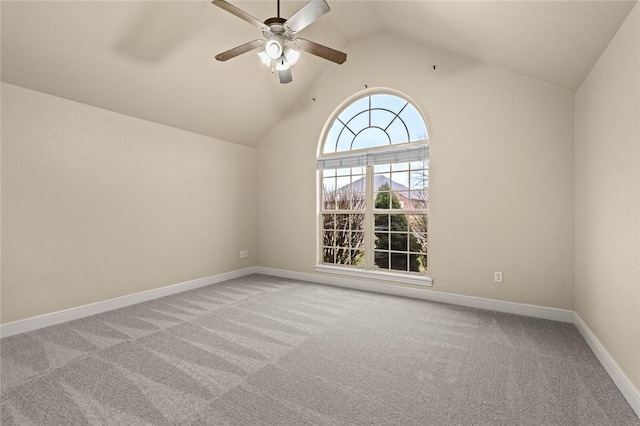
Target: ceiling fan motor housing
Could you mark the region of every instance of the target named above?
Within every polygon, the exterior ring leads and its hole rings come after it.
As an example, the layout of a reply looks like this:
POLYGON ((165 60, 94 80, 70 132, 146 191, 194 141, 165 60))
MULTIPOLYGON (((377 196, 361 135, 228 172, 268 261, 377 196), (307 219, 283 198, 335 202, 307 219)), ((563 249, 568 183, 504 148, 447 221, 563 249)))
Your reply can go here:
POLYGON ((263 34, 267 40, 265 46, 265 53, 272 59, 277 59, 281 57, 284 52, 285 45, 284 43, 287 38, 287 33, 284 25, 287 20, 279 17, 268 18, 264 23, 270 28, 267 30, 263 30, 263 34))

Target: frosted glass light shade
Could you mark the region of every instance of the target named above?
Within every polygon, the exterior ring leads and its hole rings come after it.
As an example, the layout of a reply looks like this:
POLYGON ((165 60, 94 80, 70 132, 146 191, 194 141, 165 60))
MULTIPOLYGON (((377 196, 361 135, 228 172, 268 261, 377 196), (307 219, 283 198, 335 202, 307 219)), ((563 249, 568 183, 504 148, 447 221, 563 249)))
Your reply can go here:
POLYGON ((258 54, 261 61, 265 66, 270 67, 272 59, 263 51, 258 52, 258 54))
POLYGON ((272 59, 277 59, 281 56, 283 52, 283 48, 281 44, 276 40, 275 39, 271 39, 266 42, 265 47, 265 51, 266 55, 272 59))
POLYGON ((300 52, 289 47, 288 47, 286 48, 285 49, 284 54, 290 66, 291 66, 295 65, 300 57, 300 52))

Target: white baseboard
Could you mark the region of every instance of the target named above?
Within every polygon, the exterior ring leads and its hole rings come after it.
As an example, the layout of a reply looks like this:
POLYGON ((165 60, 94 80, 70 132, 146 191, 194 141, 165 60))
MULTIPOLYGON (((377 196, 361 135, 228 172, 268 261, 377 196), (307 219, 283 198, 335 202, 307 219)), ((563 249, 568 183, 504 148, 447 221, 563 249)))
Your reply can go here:
POLYGON ((565 310, 454 294, 441 292, 425 289, 394 286, 347 278, 261 267, 249 267, 243 269, 201 278, 129 295, 16 321, 0 325, 0 338, 6 337, 74 320, 112 310, 190 290, 236 278, 256 273, 362 290, 421 299, 469 307, 496 311, 564 322, 574 322, 574 312, 565 310))
POLYGON ((8 323, 0 325, 0 337, 2 338, 74 320, 108 311, 159 298, 190 290, 256 273, 255 267, 247 268, 196 279, 159 288, 89 304, 8 323))
POLYGON ((608 352, 599 340, 582 319, 579 314, 574 312, 574 323, 577 328, 587 343, 616 385, 635 412, 640 418, 640 392, 631 381, 608 352))
POLYGON ((402 296, 462 306, 495 311, 563 322, 574 323, 574 311, 526 304, 502 301, 477 297, 440 292, 424 288, 415 288, 396 286, 349 278, 345 278, 320 274, 296 272, 285 270, 261 267, 256 267, 254 272, 263 274, 336 286, 402 296))

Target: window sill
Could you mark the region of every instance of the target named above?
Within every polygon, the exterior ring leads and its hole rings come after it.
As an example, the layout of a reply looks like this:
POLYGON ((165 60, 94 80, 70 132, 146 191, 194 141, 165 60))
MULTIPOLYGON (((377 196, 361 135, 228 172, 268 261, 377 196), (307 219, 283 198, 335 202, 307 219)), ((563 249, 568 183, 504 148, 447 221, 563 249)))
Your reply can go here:
POLYGON ((318 272, 370 279, 406 284, 431 287, 433 285, 433 281, 430 277, 424 276, 414 276, 405 274, 389 272, 378 270, 363 270, 354 268, 330 266, 321 264, 314 267, 314 271, 318 272))

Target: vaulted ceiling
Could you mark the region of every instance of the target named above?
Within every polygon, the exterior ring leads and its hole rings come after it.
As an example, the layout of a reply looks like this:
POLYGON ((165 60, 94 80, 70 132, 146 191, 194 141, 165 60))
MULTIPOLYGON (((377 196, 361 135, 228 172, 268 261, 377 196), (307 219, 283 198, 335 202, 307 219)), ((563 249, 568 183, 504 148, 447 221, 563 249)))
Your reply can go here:
MULTIPOLYGON (((261 37, 259 30, 211 4, 206 1, 60 1, 1 1, 1 74, 2 81, 178 128, 249 146, 256 146, 279 121, 297 98, 303 95, 327 68, 339 66, 305 53, 293 70, 293 84, 281 85, 255 54, 246 54, 223 63, 214 60, 214 55, 245 42, 261 37)), ((637 1, 360 1, 328 0, 332 11, 301 32, 301 36, 349 53, 350 43, 363 37, 388 33, 402 36, 409 40, 489 63, 570 91, 578 88, 637 1)), ((261 20, 276 15, 276 1, 229 1, 261 20)), ((281 15, 288 18, 305 3, 300 1, 282 1, 281 15)))

